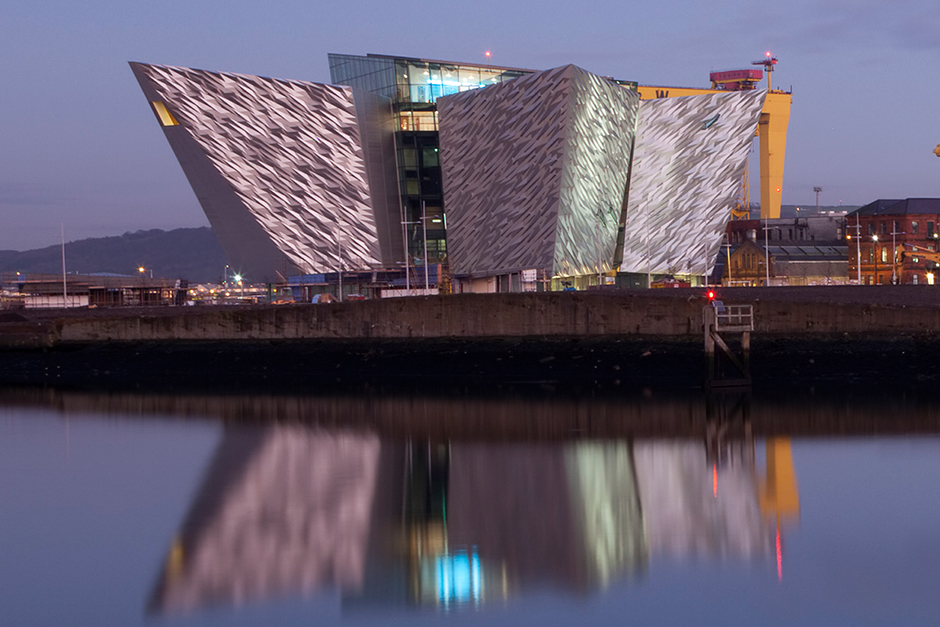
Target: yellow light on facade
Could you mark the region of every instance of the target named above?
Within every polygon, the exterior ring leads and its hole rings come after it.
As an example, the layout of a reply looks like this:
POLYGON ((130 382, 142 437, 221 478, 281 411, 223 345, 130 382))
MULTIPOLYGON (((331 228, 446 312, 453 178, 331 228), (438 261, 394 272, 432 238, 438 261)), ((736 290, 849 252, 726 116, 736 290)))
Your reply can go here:
POLYGON ((163 126, 174 126, 179 124, 175 118, 168 110, 162 101, 153 101, 152 104, 157 114, 160 121, 163 126))

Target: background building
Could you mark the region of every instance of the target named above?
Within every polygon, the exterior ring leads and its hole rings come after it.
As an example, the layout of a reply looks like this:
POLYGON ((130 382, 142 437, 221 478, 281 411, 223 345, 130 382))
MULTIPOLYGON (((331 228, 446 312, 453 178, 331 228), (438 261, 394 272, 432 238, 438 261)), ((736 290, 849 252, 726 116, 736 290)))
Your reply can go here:
POLYGON ((940 198, 911 198, 904 200, 880 199, 860 208, 847 216, 849 276, 855 280, 860 274, 862 284, 877 285, 896 283, 903 284, 933 284, 940 258, 937 239, 940 235, 940 198))

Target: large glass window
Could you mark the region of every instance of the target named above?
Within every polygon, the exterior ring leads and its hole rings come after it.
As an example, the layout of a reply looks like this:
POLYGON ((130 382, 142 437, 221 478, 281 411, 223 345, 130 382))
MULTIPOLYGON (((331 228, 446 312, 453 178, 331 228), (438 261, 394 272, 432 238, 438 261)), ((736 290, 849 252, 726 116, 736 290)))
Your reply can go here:
POLYGON ((403 102, 422 103, 434 103, 438 97, 494 84, 525 74, 525 72, 494 69, 490 70, 485 67, 448 65, 430 62, 410 62, 398 64, 396 75, 398 82, 399 100, 403 102))
POLYGON ((436 147, 427 146, 422 148, 422 163, 423 167, 428 167, 439 166, 439 149, 436 147))
POLYGON ((409 168, 417 168, 417 150, 412 147, 404 147, 402 150, 402 163, 404 167, 409 168))
POLYGON ((479 69, 471 68, 462 68, 458 70, 459 91, 464 91, 481 88, 480 73, 479 69))

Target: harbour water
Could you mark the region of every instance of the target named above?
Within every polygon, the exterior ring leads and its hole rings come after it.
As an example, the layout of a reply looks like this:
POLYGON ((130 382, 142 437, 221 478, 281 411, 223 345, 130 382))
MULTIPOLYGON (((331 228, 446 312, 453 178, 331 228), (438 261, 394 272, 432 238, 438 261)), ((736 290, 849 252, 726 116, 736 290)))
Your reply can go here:
POLYGON ((333 395, 101 393, 16 389, 0 392, 0 623, 7 625, 416 625, 449 624, 540 625, 602 624, 725 625, 934 625, 940 613, 940 411, 932 400, 906 396, 819 396, 809 389, 780 395, 670 393, 643 390, 613 396, 567 395, 544 389, 488 395, 349 393, 333 395))

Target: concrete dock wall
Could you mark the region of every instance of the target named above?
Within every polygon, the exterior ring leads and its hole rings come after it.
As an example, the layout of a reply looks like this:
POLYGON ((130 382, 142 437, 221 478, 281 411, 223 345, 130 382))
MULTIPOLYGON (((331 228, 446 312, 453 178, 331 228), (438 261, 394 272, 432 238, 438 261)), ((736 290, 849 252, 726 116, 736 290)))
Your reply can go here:
MULTIPOLYGON (((503 337, 524 338, 623 336, 689 337, 702 333, 702 310, 706 303, 699 290, 683 294, 589 293, 474 294, 451 296, 434 296, 316 305, 169 308, 156 310, 91 312, 87 315, 58 318, 46 328, 45 344, 91 342, 235 340, 461 338, 503 337)), ((751 300, 735 298, 733 302, 754 304, 755 332, 775 334, 858 333, 902 334, 928 334, 940 331, 940 306, 893 306, 859 303, 806 302, 775 300, 751 300)))

